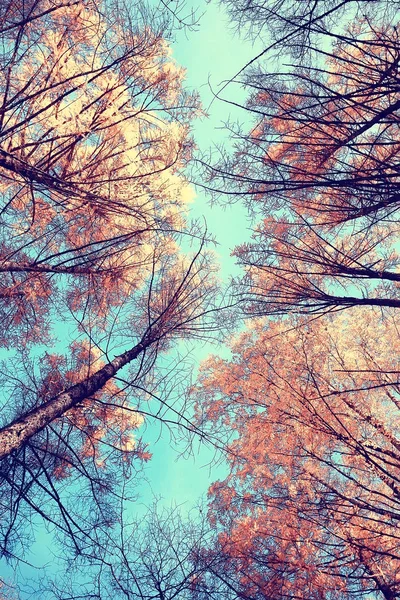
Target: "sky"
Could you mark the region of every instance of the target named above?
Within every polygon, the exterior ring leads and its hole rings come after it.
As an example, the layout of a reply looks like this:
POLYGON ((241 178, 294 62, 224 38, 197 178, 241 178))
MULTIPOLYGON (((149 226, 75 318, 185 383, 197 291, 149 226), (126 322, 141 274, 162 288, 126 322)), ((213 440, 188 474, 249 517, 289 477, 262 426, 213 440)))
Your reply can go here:
MULTIPOLYGON (((217 2, 213 1, 199 6, 198 14, 202 14, 197 31, 179 33, 176 42, 172 44, 173 55, 179 64, 186 68, 186 85, 199 92, 203 109, 208 116, 195 122, 193 131, 195 141, 200 151, 207 153, 221 143, 228 144, 227 134, 222 127, 229 120, 247 121, 248 117, 245 111, 237 109, 214 98, 213 91, 217 92, 253 56, 255 51, 250 42, 242 40, 234 30, 225 12, 217 2)), ((217 237, 219 245, 217 249, 220 257, 222 272, 225 277, 232 272, 234 265, 234 258, 230 257, 230 253, 236 244, 242 242, 249 234, 249 224, 245 209, 238 203, 232 204, 210 205, 209 199, 197 186, 197 196, 192 207, 192 213, 196 216, 204 215, 210 232, 217 237)), ((235 85, 235 102, 245 101, 245 92, 235 85)))
MULTIPOLYGON (((182 31, 178 33, 176 41, 172 43, 173 55, 177 62, 186 69, 186 86, 198 90, 203 108, 209 116, 195 121, 193 131, 194 139, 200 151, 207 152, 215 145, 223 142, 227 145, 227 136, 221 127, 229 119, 245 122, 249 120, 247 114, 214 98, 211 88, 216 91, 245 64, 254 56, 255 50, 249 42, 241 40, 230 24, 227 15, 216 1, 200 6, 197 13, 201 15, 197 30, 189 32, 182 31)), ((176 449, 171 446, 167 430, 157 442, 152 442, 159 434, 159 430, 155 428, 152 434, 149 428, 143 438, 151 443, 149 449, 153 454, 152 459, 145 468, 150 487, 143 487, 142 501, 146 504, 151 500, 153 494, 162 499, 165 505, 177 502, 189 510, 206 491, 211 482, 223 477, 226 469, 221 462, 214 464, 214 449, 195 445, 193 457, 180 457, 176 449)), ((191 207, 191 216, 197 218, 205 217, 209 233, 217 238, 216 255, 221 268, 221 277, 226 282, 231 275, 239 272, 231 253, 235 246, 249 238, 251 225, 244 208, 239 203, 211 205, 209 197, 197 186, 195 199, 191 207)), ((196 346, 192 359, 197 365, 211 353, 226 355, 227 350, 210 344, 196 346)), ((235 100, 245 100, 245 94, 240 90, 235 88, 235 100)))

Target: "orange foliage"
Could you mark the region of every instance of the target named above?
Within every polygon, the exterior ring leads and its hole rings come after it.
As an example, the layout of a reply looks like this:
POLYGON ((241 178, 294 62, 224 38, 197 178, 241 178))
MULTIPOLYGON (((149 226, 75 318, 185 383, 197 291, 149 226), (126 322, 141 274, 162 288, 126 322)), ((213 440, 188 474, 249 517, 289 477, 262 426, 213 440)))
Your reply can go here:
MULTIPOLYGON (((337 40, 321 68, 293 72, 290 79, 283 77, 252 96, 250 106, 265 114, 251 134, 249 150, 256 144, 260 150, 260 162, 253 163, 259 170, 259 182, 250 191, 258 202, 262 199, 269 203, 275 197, 282 198, 282 192, 297 213, 320 223, 336 223, 369 214, 377 209, 384 211, 388 204, 380 205, 379 196, 399 181, 396 166, 398 159, 398 74, 396 66, 399 55, 399 42, 396 30, 390 25, 372 30, 367 22, 351 27, 341 39, 337 40), (383 188, 383 178, 388 187, 383 188)), ((255 167, 249 166, 251 176, 255 167)), ((242 148, 240 156, 247 156, 242 148)), ((251 151, 248 158, 255 159, 251 151)))
POLYGON ((221 528, 220 541, 223 552, 239 574, 243 588, 250 596, 262 593, 263 597, 337 599, 372 590, 386 590, 389 597, 400 590, 399 519, 400 488, 398 478, 400 459, 400 393, 397 355, 392 351, 399 343, 399 320, 394 314, 382 319, 379 312, 353 309, 347 313, 310 322, 256 322, 234 342, 232 361, 211 358, 202 369, 200 394, 204 419, 232 431, 232 440, 229 445, 231 472, 225 481, 216 483, 210 488, 212 520, 221 528))
POLYGON ((373 28, 365 19, 350 27, 323 52, 316 63, 306 68, 296 65, 292 72, 273 75, 260 71, 248 77, 248 83, 256 89, 249 101, 249 109, 262 115, 247 137, 242 135, 236 154, 229 160, 222 160, 212 177, 221 181, 225 191, 242 194, 249 199, 252 210, 265 218, 256 230, 253 243, 238 247, 235 253, 247 273, 239 288, 249 314, 319 313, 359 305, 400 307, 399 285, 398 222, 396 215, 399 209, 399 102, 398 98, 400 45, 397 30, 388 24, 373 28))
POLYGON ((119 306, 123 297, 140 288, 151 272, 155 254, 161 255, 175 252, 174 234, 185 226, 186 203, 192 195, 188 182, 178 173, 192 153, 188 122, 197 107, 197 99, 182 92, 184 71, 175 64, 168 45, 159 34, 146 27, 129 27, 122 17, 110 23, 105 20, 98 2, 83 0, 71 3, 54 3, 50 0, 37 0, 30 6, 13 2, 2 6, 5 30, 0 35, 5 36, 12 22, 18 32, 18 39, 5 47, 9 54, 5 78, 0 88, 2 100, 0 152, 0 191, 4 204, 0 259, 0 270, 3 274, 0 289, 0 307, 5 330, 0 341, 3 345, 20 344, 44 339, 50 324, 48 317, 53 298, 63 299, 73 311, 86 310, 89 297, 92 318, 101 323, 111 306, 119 306))

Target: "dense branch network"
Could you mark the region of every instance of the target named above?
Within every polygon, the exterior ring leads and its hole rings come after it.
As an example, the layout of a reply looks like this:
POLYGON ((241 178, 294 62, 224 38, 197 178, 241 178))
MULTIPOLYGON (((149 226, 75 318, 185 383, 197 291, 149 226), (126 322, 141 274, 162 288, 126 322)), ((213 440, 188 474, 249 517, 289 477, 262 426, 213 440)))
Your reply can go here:
POLYGON ((246 272, 233 283, 236 296, 249 320, 248 327, 231 343, 232 359, 212 358, 206 363, 197 389, 199 422, 218 431, 226 430, 230 468, 229 477, 212 485, 210 517, 220 536, 212 552, 220 559, 218 572, 237 586, 243 598, 260 599, 339 600, 368 597, 391 599, 400 597, 399 564, 399 433, 397 425, 400 395, 398 350, 399 266, 398 242, 399 186, 399 41, 395 2, 231 2, 224 3, 241 30, 265 43, 265 49, 216 94, 237 108, 238 104, 227 92, 240 83, 250 93, 244 109, 252 120, 251 128, 229 125, 235 145, 232 153, 223 148, 209 160, 199 160, 208 178, 201 185, 228 201, 244 200, 256 222, 252 239, 237 247, 234 253, 246 272), (278 50, 286 57, 279 60, 271 58, 278 50))
MULTIPOLYGON (((323 19, 316 19, 316 27, 326 39, 318 45, 313 36, 304 46, 313 52, 311 58, 298 61, 274 73, 268 72, 261 64, 243 76, 242 81, 251 94, 245 109, 253 116, 254 124, 250 132, 236 131, 236 151, 229 155, 222 150, 220 159, 210 165, 203 163, 209 175, 207 186, 215 193, 227 194, 228 199, 243 198, 253 213, 264 218, 255 231, 255 241, 238 247, 235 254, 248 272, 238 291, 249 314, 284 314, 288 312, 322 312, 357 305, 398 307, 398 255, 396 247, 399 200, 398 141, 399 128, 398 69, 400 48, 396 23, 377 19, 375 24, 365 15, 340 33, 322 26, 323 19)), ((246 18, 257 20, 257 7, 235 8, 246 18)), ((280 10, 280 19, 286 3, 265 3, 261 5, 267 10, 280 10)), ((381 2, 382 15, 386 6, 388 19, 390 7, 381 2)), ((299 10, 311 9, 307 2, 302 4, 299 10)))
MULTIPOLYGON (((163 36, 169 19, 138 5, 128 7, 119 2, 35 0, 3 2, 0 8, 0 64, 4 75, 0 87, 0 316, 2 323, 0 344, 7 349, 2 369, 0 485, 0 549, 8 557, 20 555, 26 545, 24 522, 43 522, 62 533, 73 551, 79 554, 96 541, 96 530, 117 524, 115 504, 121 492, 119 478, 129 481, 151 455, 137 433, 146 415, 184 428, 197 433, 184 404, 169 398, 175 382, 155 373, 159 355, 170 350, 178 339, 208 335, 213 329, 216 283, 212 261, 206 250, 202 228, 187 223, 186 206, 193 193, 181 171, 191 156, 190 120, 198 111, 197 97, 182 90, 184 72, 171 57, 171 50, 163 36)), ((175 19, 182 13, 180 2, 170 6, 175 19)))

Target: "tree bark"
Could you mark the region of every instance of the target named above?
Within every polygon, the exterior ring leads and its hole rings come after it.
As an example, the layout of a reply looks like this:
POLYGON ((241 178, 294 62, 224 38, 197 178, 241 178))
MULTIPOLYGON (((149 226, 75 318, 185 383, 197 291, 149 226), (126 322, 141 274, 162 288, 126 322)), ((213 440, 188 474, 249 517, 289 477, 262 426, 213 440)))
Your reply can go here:
POLYGON ((106 269, 97 269, 86 266, 81 267, 73 264, 69 266, 61 265, 53 265, 45 263, 18 263, 14 261, 6 261, 2 262, 0 259, 0 273, 34 273, 57 274, 68 274, 89 275, 98 274, 106 272, 106 269))
POLYGON ((135 359, 149 347, 159 339, 160 335, 156 329, 153 334, 147 333, 138 344, 116 357, 110 362, 82 381, 74 385, 0 429, 0 460, 6 457, 23 446, 30 438, 42 430, 50 423, 63 415, 72 408, 98 391, 126 365, 135 359))

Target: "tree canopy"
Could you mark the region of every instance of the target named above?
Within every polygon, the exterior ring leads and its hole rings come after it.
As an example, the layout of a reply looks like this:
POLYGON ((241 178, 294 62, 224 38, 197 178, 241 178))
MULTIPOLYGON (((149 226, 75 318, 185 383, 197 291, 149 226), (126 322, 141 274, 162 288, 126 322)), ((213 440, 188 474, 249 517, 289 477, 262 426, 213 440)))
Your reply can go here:
POLYGON ((230 103, 237 104, 229 88, 241 83, 249 93, 245 109, 252 120, 251 128, 230 125, 235 141, 233 152, 222 148, 212 162, 201 161, 207 177, 205 187, 228 202, 243 200, 254 216, 253 239, 236 248, 235 254, 246 273, 234 282, 234 291, 248 321, 246 331, 231 342, 232 359, 211 358, 205 365, 197 391, 199 420, 227 433, 231 474, 210 487, 210 517, 220 535, 215 551, 223 558, 220 569, 234 579, 245 598, 396 598, 400 596, 397 521, 399 517, 397 410, 399 406, 398 313, 399 304, 398 205, 399 56, 398 27, 394 3, 335 2, 293 3, 279 2, 227 3, 231 15, 248 35, 265 41, 265 49, 216 94, 230 103))
MULTIPOLYGON (((213 311, 215 281, 212 262, 204 247, 204 232, 188 223, 186 205, 193 193, 181 171, 191 154, 190 119, 199 111, 197 97, 182 91, 183 70, 176 65, 163 34, 163 20, 138 6, 83 0, 68 2, 33 1, 1 4, 1 62, 3 73, 1 92, 0 184, 2 201, 0 243, 2 345, 8 350, 2 371, 3 396, 0 458, 2 515, 0 548, 8 556, 19 553, 25 544, 24 520, 40 518, 63 531, 78 554, 94 538, 93 528, 115 522, 113 499, 118 497, 119 476, 128 477, 130 462, 150 459, 150 454, 135 433, 148 413, 162 419, 160 409, 150 407, 157 355, 170 349, 173 340, 205 334, 212 326, 206 315, 213 311), (186 255, 179 249, 186 237, 186 255), (154 16, 152 29, 147 21, 154 16)), ((168 417, 189 427, 188 417, 175 408, 168 417)), ((160 399, 164 408, 168 406, 167 394, 160 399)))
MULTIPOLYGON (((0 5, 0 275, 1 414, 0 433, 0 551, 5 559, 24 559, 38 531, 46 527, 64 552, 65 572, 38 580, 40 598, 154 600, 340 600, 400 597, 399 512, 400 493, 399 266, 399 2, 390 0, 221 1, 235 32, 261 46, 251 61, 237 65, 236 76, 223 82, 214 100, 243 111, 244 124, 225 123, 231 139, 205 157, 197 150, 191 123, 202 114, 198 94, 184 89, 184 69, 175 61, 169 40, 175 27, 195 36, 196 15, 181 2, 124 3, 117 0, 7 0, 0 5), (222 450, 228 472, 209 488, 209 504, 187 518, 177 509, 150 509, 142 517, 135 503, 136 483, 153 453, 142 436, 144 424, 156 421, 177 427, 222 450), (231 250, 242 270, 223 297, 206 225, 191 222, 188 205, 194 197, 193 181, 220 203, 242 202, 253 219, 252 236, 231 250), (222 355, 206 358, 196 383, 179 354, 183 341, 223 336, 227 342, 222 355), (247 101, 238 100, 238 85, 246 91, 247 101)), ((14 593, 0 578, 0 592, 11 598, 14 593)))

